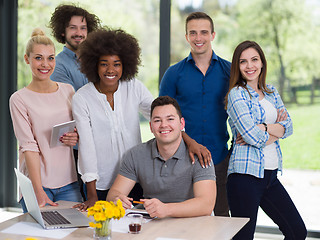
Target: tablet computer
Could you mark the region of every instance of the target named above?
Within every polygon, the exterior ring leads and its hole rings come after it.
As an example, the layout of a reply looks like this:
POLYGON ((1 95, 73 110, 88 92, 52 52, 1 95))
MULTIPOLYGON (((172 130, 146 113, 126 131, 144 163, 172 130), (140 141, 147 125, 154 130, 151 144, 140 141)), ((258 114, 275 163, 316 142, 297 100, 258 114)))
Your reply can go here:
POLYGON ((58 146, 62 146, 63 144, 59 139, 62 135, 68 132, 73 132, 75 127, 76 127, 76 123, 75 120, 70 121, 66 122, 53 126, 51 135, 50 146, 52 148, 58 146))

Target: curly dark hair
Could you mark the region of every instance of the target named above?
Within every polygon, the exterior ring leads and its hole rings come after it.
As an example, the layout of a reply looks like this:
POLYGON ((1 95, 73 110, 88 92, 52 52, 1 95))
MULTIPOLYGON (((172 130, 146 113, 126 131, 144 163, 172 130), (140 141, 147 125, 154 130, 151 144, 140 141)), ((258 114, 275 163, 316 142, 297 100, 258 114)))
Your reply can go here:
POLYGON ((52 33, 56 40, 60 43, 65 44, 65 36, 61 36, 65 34, 65 30, 73 16, 82 16, 85 20, 86 18, 87 25, 87 29, 88 33, 92 32, 100 27, 100 19, 95 15, 90 13, 84 9, 79 7, 75 5, 69 5, 61 4, 55 8, 55 10, 52 15, 49 23, 49 27, 52 29, 52 33))
POLYGON ((98 64, 100 56, 109 55, 117 55, 120 59, 122 63, 123 69, 121 79, 123 81, 129 81, 137 75, 138 71, 138 67, 141 63, 140 55, 141 51, 137 39, 131 35, 120 29, 115 30, 108 28, 101 28, 89 34, 86 40, 79 46, 79 51, 80 67, 81 72, 85 74, 89 81, 94 83, 100 81, 98 73, 98 64))

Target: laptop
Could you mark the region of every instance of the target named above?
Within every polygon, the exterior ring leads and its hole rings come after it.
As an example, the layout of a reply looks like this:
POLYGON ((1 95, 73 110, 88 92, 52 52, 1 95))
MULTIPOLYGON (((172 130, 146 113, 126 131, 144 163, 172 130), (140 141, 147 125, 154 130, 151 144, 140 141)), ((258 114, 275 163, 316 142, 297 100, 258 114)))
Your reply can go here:
POLYGON ((15 168, 15 171, 20 187, 28 212, 43 228, 47 229, 64 228, 87 227, 89 226, 89 219, 75 208, 61 209, 40 210, 33 187, 31 180, 15 168))

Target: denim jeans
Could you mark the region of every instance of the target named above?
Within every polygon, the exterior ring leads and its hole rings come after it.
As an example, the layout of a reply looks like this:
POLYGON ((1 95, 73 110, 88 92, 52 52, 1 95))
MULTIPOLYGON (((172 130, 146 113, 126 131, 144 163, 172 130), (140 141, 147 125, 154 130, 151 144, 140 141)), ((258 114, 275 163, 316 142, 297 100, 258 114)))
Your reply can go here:
MULTIPOLYGON (((78 182, 73 182, 75 183, 72 183, 60 188, 52 189, 43 187, 44 190, 47 195, 51 201, 55 202, 60 200, 77 202, 81 202, 82 200, 82 198, 79 190, 79 186, 78 182)), ((27 211, 27 209, 23 197, 19 202, 22 207, 24 213, 28 212, 27 211)))
POLYGON ((228 176, 227 189, 229 205, 232 217, 247 217, 251 219, 238 233, 233 239, 238 240, 248 240, 253 239, 256 225, 258 210, 259 206, 279 227, 280 231, 284 234, 286 240, 302 240, 306 238, 307 232, 305 225, 299 213, 289 195, 277 177, 277 170, 265 170, 264 174, 264 178, 258 178, 251 175, 233 173, 228 176))

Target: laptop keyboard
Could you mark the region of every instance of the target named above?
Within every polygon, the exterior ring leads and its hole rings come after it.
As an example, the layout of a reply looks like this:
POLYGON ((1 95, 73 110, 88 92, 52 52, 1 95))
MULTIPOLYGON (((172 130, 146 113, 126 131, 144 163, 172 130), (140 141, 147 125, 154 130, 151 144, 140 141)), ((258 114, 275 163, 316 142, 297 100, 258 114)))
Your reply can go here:
POLYGON ((50 225, 68 224, 71 224, 68 220, 64 218, 61 214, 56 211, 45 211, 41 212, 43 219, 50 225))

